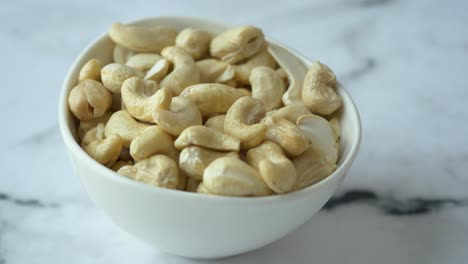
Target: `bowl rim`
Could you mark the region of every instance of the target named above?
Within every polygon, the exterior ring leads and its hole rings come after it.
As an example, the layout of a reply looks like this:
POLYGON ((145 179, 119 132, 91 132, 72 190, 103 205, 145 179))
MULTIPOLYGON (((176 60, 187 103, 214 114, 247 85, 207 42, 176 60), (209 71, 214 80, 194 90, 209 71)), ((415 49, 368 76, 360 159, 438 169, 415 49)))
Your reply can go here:
MULTIPOLYGON (((68 151, 73 152, 74 156, 86 163, 101 176, 113 181, 139 188, 143 191, 154 192, 164 195, 183 197, 211 202, 261 203, 280 202, 285 202, 307 196, 336 177, 344 176, 351 166, 357 155, 361 142, 362 130, 360 117, 356 106, 350 95, 338 81, 337 91, 343 99, 347 101, 351 118, 351 122, 355 124, 354 128, 356 137, 351 140, 349 153, 343 160, 343 161, 332 174, 316 183, 300 190, 289 193, 269 196, 251 197, 243 197, 223 196, 206 194, 175 190, 153 186, 136 181, 120 175, 108 168, 102 165, 90 157, 75 140, 70 128, 68 126, 68 95, 72 87, 68 88, 74 81, 72 78, 73 72, 77 71, 87 53, 95 44, 107 39, 107 32, 104 32, 90 43, 82 50, 69 69, 62 85, 59 100, 58 118, 61 134, 68 151)), ((148 17, 128 22, 130 24, 150 22, 154 20, 177 20, 197 22, 229 27, 228 23, 197 17, 173 16, 160 16, 156 17, 148 17)), ((281 47, 287 50, 300 59, 307 65, 311 65, 311 61, 301 54, 278 41, 268 38, 268 41, 281 47)))

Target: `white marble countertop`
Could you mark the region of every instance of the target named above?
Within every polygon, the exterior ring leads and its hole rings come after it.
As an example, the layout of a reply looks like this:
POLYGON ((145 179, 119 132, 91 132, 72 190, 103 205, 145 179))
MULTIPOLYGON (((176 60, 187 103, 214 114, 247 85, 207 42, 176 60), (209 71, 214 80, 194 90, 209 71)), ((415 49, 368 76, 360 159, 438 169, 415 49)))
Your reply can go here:
POLYGON ((0 45, 3 61, 0 65, 1 86, 0 107, 1 130, 0 143, 0 264, 41 263, 205 263, 165 254, 152 249, 121 231, 100 211, 92 204, 72 172, 58 129, 57 120, 57 102, 62 81, 73 60, 83 48, 114 21, 127 21, 145 16, 178 15, 207 17, 237 24, 253 24, 263 28, 267 35, 281 41, 312 58, 317 58, 331 66, 353 96, 361 112, 364 132, 361 152, 340 190, 324 209, 298 230, 279 241, 259 250, 219 262, 228 263, 468 263, 468 146, 465 139, 468 134, 468 21, 466 1, 339 0, 327 1, 139 1, 21 1, 0 1, 0 45))

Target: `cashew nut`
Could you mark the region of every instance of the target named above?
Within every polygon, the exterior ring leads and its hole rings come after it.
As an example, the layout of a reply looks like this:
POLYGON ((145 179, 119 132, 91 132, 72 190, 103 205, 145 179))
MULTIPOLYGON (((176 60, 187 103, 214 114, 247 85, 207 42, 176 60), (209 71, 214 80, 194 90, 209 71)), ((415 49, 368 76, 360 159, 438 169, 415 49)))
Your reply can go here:
POLYGON ((235 72, 233 67, 227 63, 214 59, 206 59, 196 62, 196 65, 200 74, 200 83, 223 83, 231 80, 234 76, 235 72))
POLYGON ((248 149, 256 146, 262 142, 265 137, 267 130, 267 125, 260 123, 261 119, 265 116, 266 112, 263 103, 258 99, 250 97, 242 97, 235 102, 229 109, 226 115, 224 126, 224 132, 241 140, 241 149, 248 149))
POLYGON ((199 185, 200 185, 201 181, 195 179, 190 177, 188 177, 186 187, 186 191, 191 192, 196 192, 199 185))
POLYGON ((223 114, 227 112, 227 111, 236 100, 244 96, 244 94, 240 91, 235 88, 230 87, 226 85, 220 84, 206 83, 208 84, 198 84, 187 87, 180 95, 188 98, 198 106, 203 118, 210 114, 216 113, 217 114, 223 114))
POLYGON ((324 156, 311 146, 304 153, 299 156, 295 157, 292 161, 296 169, 297 176, 297 180, 292 190, 299 190, 318 182, 328 176, 336 169, 336 165, 325 161, 324 156))
POLYGON ((146 26, 126 25, 119 23, 113 23, 109 31, 109 36, 115 43, 128 49, 140 52, 160 52, 165 47, 174 45, 177 34, 177 30, 171 27, 160 25, 146 26))
POLYGON ((226 115, 217 115, 208 119, 204 124, 204 126, 211 128, 212 128, 221 132, 224 132, 224 122, 226 115))
POLYGON ((304 103, 312 112, 327 115, 331 114, 341 106, 341 98, 336 94, 335 89, 337 83, 335 74, 324 64, 317 61, 312 64, 312 65, 306 75, 302 89, 302 99, 304 103))
POLYGON ((112 112, 105 112, 103 116, 93 119, 85 121, 80 121, 78 129, 78 134, 80 139, 82 139, 87 132, 93 128, 94 128, 99 124, 101 123, 106 124, 112 114, 112 112))
POLYGON ((161 87, 166 87, 170 89, 174 95, 179 95, 183 89, 191 85, 198 83, 200 79, 200 76, 194 60, 189 53, 181 48, 171 46, 163 49, 161 53, 166 59, 173 63, 174 67, 173 71, 166 76, 160 83, 161 87))
POLYGON ((135 164, 131 160, 129 161, 119 160, 111 166, 110 169, 116 172, 121 168, 124 166, 131 165, 135 164))
POLYGON ((301 154, 306 151, 309 145, 309 141, 302 131, 293 123, 283 118, 273 116, 269 116, 264 118, 263 122, 267 125, 268 129, 265 136, 265 140, 270 140, 276 143, 283 148, 283 149, 289 157, 297 156, 301 154))
POLYGON ((273 69, 277 65, 275 60, 268 51, 266 47, 264 47, 255 55, 248 60, 243 64, 238 65, 234 66, 235 68, 235 79, 240 82, 244 84, 250 84, 249 79, 251 73, 254 68, 260 66, 265 66, 273 69))
POLYGON ((293 123, 296 123, 297 120, 300 116, 312 114, 308 108, 301 102, 295 102, 276 110, 268 112, 266 116, 275 116, 284 118, 293 123))
POLYGON ((134 77, 138 77, 143 78, 143 73, 131 67, 124 65, 116 63, 112 63, 103 67, 101 71, 101 77, 103 85, 112 92, 119 94, 121 93, 121 87, 124 81, 129 78, 134 77))
POLYGON ((211 41, 210 50, 211 56, 218 58, 228 63, 232 64, 252 56, 260 50, 265 41, 263 33, 261 29, 251 26, 240 26, 225 31, 218 35, 211 41))
POLYGON ((252 97, 258 99, 262 101, 266 109, 266 111, 270 111, 279 108, 282 104, 282 96, 285 90, 284 83, 274 70, 265 66, 260 66, 253 69, 249 78, 252 88, 252 97))
POLYGON ((125 166, 121 168, 116 172, 119 174, 125 176, 134 180, 149 184, 155 186, 173 189, 177 188, 179 181, 179 173, 176 162, 167 156, 158 154, 150 157, 146 159, 140 161, 132 166, 125 166))
POLYGON ((100 81, 101 77, 100 73, 101 69, 101 61, 97 59, 91 59, 82 67, 79 73, 78 81, 82 81, 88 79, 99 81, 100 81))
POLYGON ((136 54, 137 53, 121 46, 116 44, 113 51, 113 58, 115 63, 123 64, 127 64, 126 63, 129 58, 130 57, 136 54))
POLYGON ((159 60, 163 59, 163 57, 157 54, 151 53, 139 53, 141 54, 136 54, 132 56, 130 56, 125 64, 130 67, 134 68, 140 71, 146 71, 153 67, 159 60))
POLYGON ((178 150, 174 146, 174 141, 171 136, 164 132, 160 127, 156 126, 149 126, 144 129, 138 134, 134 138, 131 142, 130 147, 130 153, 135 161, 139 161, 156 154, 162 154, 168 156, 174 160, 178 160, 178 150))
POLYGON ((136 77, 130 77, 122 84, 122 88, 121 90, 123 103, 124 103, 128 112, 134 117, 143 121, 153 121, 152 113, 159 109, 169 109, 172 97, 171 93, 168 89, 164 87, 158 90, 158 86, 156 82, 149 80, 143 80, 136 77))
POLYGON ((193 145, 221 151, 239 151, 240 147, 240 141, 236 138, 218 131, 214 129, 203 126, 191 126, 184 130, 176 140, 175 143, 175 147, 180 150, 188 146, 193 145))
POLYGON ((228 157, 225 157, 217 159, 208 165, 204 172, 203 179, 203 184, 209 193, 227 196, 262 196, 271 194, 270 190, 256 170, 244 162, 239 159, 228 157))
POLYGON ((88 131, 83 138, 81 145, 85 152, 98 162, 110 168, 117 160, 123 144, 122 139, 117 135, 112 135, 107 138, 104 134, 105 127, 104 124, 100 123, 94 128, 88 131))
POLYGON ((155 110, 152 115, 154 122, 160 126, 164 130, 168 133, 174 136, 178 136, 188 127, 202 124, 202 117, 198 108, 190 99, 181 96, 172 98, 172 102, 170 105, 169 110, 166 110, 166 108, 160 108, 155 110))
POLYGON ((180 31, 176 38, 175 43, 176 46, 181 48, 185 50, 196 60, 205 57, 209 54, 210 43, 212 39, 212 34, 206 31, 197 29, 187 28, 181 31, 180 31))
POLYGON ((291 160, 288 159, 284 154, 280 146, 271 141, 266 141, 260 145, 249 150, 246 157, 247 162, 257 170, 270 189, 277 193, 285 193, 291 191, 297 179, 296 170, 291 160))
POLYGON ((217 159, 222 157, 226 157, 239 158, 239 154, 236 152, 219 152, 211 150, 196 146, 192 146, 184 148, 180 153, 179 162, 180 170, 186 173, 188 176, 197 180, 203 180, 203 173, 206 167, 213 161, 217 159))
POLYGON ((124 143, 124 147, 130 147, 130 143, 137 134, 145 128, 149 126, 149 125, 137 122, 126 110, 121 110, 112 114, 106 125, 105 129, 105 133, 106 137, 110 137, 112 135, 119 135, 122 139, 124 143))
POLYGON ((170 66, 170 62, 166 59, 162 59, 157 62, 149 69, 144 78, 146 80, 152 80, 158 82, 160 82, 167 74, 169 70, 170 66))
POLYGON ((112 100, 111 94, 105 88, 101 83, 94 80, 87 79, 81 82, 71 90, 69 95, 68 100, 69 107, 72 113, 80 120, 86 121, 103 116, 106 111, 110 108, 112 100))

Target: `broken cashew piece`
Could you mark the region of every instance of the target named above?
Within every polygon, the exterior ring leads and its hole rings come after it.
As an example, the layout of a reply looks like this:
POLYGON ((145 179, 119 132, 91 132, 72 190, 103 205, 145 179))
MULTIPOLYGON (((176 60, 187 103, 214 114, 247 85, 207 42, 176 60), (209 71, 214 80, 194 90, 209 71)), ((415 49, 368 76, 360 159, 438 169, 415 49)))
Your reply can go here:
POLYGON ((150 157, 146 159, 140 161, 132 166, 125 166, 119 169, 117 173, 137 181, 145 183, 150 185, 172 189, 176 189, 178 185, 179 181, 179 173, 178 168, 176 162, 167 156, 158 154, 150 157))
POLYGON ((106 125, 105 129, 105 133, 106 137, 110 137, 112 135, 119 135, 122 139, 124 143, 124 147, 130 147, 130 143, 137 134, 145 128, 149 126, 149 125, 137 122, 126 110, 121 110, 112 114, 106 125))
POLYGON ((341 99, 335 90, 337 83, 335 74, 324 64, 317 61, 314 62, 306 75, 302 89, 302 99, 304 103, 312 112, 324 115, 329 115, 338 109, 341 105, 341 99))
POLYGON ((211 42, 210 49, 211 56, 218 58, 228 63, 232 64, 255 55, 262 47, 265 41, 263 33, 261 29, 251 26, 242 26, 229 29, 216 36, 211 42))
POLYGON ((152 81, 160 82, 167 74, 169 70, 170 64, 168 60, 163 58, 157 62, 149 69, 144 77, 145 80, 154 80, 152 81))
POLYGON ((266 109, 266 111, 270 111, 279 108, 282 104, 282 96, 286 88, 285 87, 283 82, 278 74, 272 69, 268 67, 264 66, 260 66, 253 69, 251 73, 249 78, 252 88, 252 97, 258 99, 262 101, 266 109))
POLYGON ((130 153, 134 160, 137 161, 142 160, 156 154, 162 154, 168 156, 174 160, 178 160, 178 150, 173 146, 174 141, 171 136, 159 127, 157 126, 149 126, 144 129, 138 134, 135 137, 131 142, 130 147, 130 153))
POLYGON ((204 124, 204 126, 211 128, 212 128, 221 132, 224 132, 224 122, 226 115, 217 115, 208 119, 204 124))
POLYGON ((251 97, 242 97, 235 102, 229 109, 227 112, 224 123, 224 131, 229 134, 241 140, 241 149, 249 149, 256 146, 262 142, 265 137, 267 130, 267 125, 260 122, 266 113, 263 103, 258 99, 251 97))
POLYGON ((195 60, 205 57, 209 55, 209 51, 210 43, 212 39, 212 34, 208 32, 203 30, 190 28, 187 28, 181 31, 180 31, 176 38, 175 42, 175 46, 183 49, 189 53, 195 60))
POLYGON ((171 27, 163 25, 146 26, 126 25, 119 23, 113 23, 109 31, 109 37, 117 44, 131 50, 141 52, 160 52, 165 47, 174 45, 177 34, 177 30, 171 27))
POLYGON ((300 116, 312 114, 308 108, 301 102, 295 102, 276 110, 268 112, 266 116, 275 116, 284 118, 293 123, 296 123, 297 120, 300 116))
POLYGON ((104 124, 101 123, 94 128, 88 131, 83 138, 81 145, 84 151, 93 158, 93 159, 107 167, 111 167, 117 160, 121 151, 123 143, 121 139, 118 135, 113 135, 106 137, 104 132, 105 128, 104 124))
POLYGON ((191 126, 202 125, 203 120, 199 110, 197 106, 189 99, 185 97, 178 96, 173 98, 169 108, 159 108, 154 111, 152 116, 155 123, 168 133, 174 136, 178 136, 187 128, 191 126))
POLYGON ((180 150, 186 147, 193 145, 208 148, 213 150, 224 151, 239 151, 240 147, 240 141, 236 138, 213 129, 203 126, 191 126, 184 130, 176 140, 174 144, 176 148, 180 150))
POLYGON ((204 172, 203 179, 203 185, 209 193, 226 196, 263 196, 271 194, 271 192, 267 185, 265 184, 257 171, 246 163, 239 159, 228 157, 220 158, 210 163, 204 172))
POLYGON ((128 66, 136 69, 143 72, 148 70, 154 66, 157 62, 163 59, 164 58, 160 55, 152 53, 138 53, 140 54, 136 54, 129 57, 125 64, 128 66))
POLYGON ((189 53, 182 49, 177 47, 171 46, 172 47, 167 47, 162 50, 161 55, 174 64, 174 68, 172 72, 171 72, 161 80, 160 85, 162 87, 166 87, 170 89, 174 95, 179 95, 182 91, 182 90, 191 85, 198 83, 200 79, 200 76, 194 60, 189 53))
POLYGON ((108 90, 99 82, 94 80, 87 79, 81 82, 71 90, 69 95, 68 100, 69 107, 72 113, 80 120, 85 121, 94 119, 103 116, 106 111, 110 108, 112 101, 112 97, 108 90))
POLYGON ((203 148, 196 146, 192 146, 184 148, 180 153, 179 164, 180 170, 184 172, 191 178, 202 181, 203 177, 203 173, 206 167, 213 161, 217 159, 222 157, 226 157, 239 158, 239 154, 236 152, 220 152, 203 148))
POLYGON ((102 65, 100 60, 96 59, 91 59, 82 67, 79 73, 78 81, 82 81, 88 79, 99 81, 100 81, 101 77, 100 73, 102 65))
POLYGON ((269 116, 264 118, 263 122, 267 125, 268 129, 265 136, 265 140, 270 140, 278 144, 285 152, 289 157, 297 156, 301 154, 306 151, 309 145, 309 141, 302 131, 293 123, 285 119, 280 117, 269 116))
POLYGON ((247 162, 257 170, 270 189, 277 193, 286 193, 292 190, 297 179, 296 170, 291 160, 288 159, 284 154, 280 146, 271 141, 266 141, 260 145, 249 150, 246 157, 247 162))
POLYGON ((261 66, 265 66, 273 69, 277 64, 275 60, 268 51, 267 47, 264 47, 255 55, 249 59, 243 64, 235 65, 235 80, 236 80, 244 84, 250 84, 249 78, 252 71, 255 67, 261 66))
POLYGON ((103 67, 101 71, 101 77, 103 85, 113 93, 121 94, 121 87, 124 81, 129 78, 134 77, 138 77, 143 78, 143 73, 131 67, 121 64, 115 63, 111 63, 103 67))
POLYGON ((122 95, 122 100, 125 105, 128 112, 134 117, 140 120, 145 121, 152 122, 153 118, 152 114, 158 109, 169 109, 172 98, 171 92, 163 86, 160 90, 156 82, 149 80, 143 80, 137 77, 130 77, 122 85, 121 91, 122 95))

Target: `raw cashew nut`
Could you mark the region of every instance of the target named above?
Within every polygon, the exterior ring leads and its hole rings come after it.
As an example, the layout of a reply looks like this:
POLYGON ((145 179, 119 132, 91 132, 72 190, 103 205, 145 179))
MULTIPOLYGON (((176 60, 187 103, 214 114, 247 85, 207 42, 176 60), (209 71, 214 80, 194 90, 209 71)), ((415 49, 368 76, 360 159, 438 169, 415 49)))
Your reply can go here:
POLYGON ((335 89, 337 83, 335 74, 324 64, 317 61, 312 64, 312 65, 306 75, 302 89, 302 99, 305 105, 313 112, 325 115, 331 114, 341 106, 341 98, 336 94, 335 89))
POLYGON ((179 97, 181 96, 172 98, 172 102, 170 105, 169 110, 165 108, 159 108, 154 111, 152 116, 155 123, 168 133, 174 136, 178 136, 188 127, 202 124, 202 117, 198 108, 191 100, 185 97, 179 97))
POLYGON ((198 106, 203 118, 210 114, 222 114, 226 113, 233 103, 238 99, 244 96, 242 92, 234 88, 221 84, 198 84, 187 87, 180 95, 188 98, 198 106))
POLYGON ((280 117, 284 118, 293 123, 296 123, 297 119, 301 116, 306 115, 310 115, 312 114, 308 108, 301 102, 295 102, 276 110, 268 112, 266 116, 273 116, 280 117))
POLYGON ((224 122, 226 115, 217 115, 208 119, 204 124, 204 126, 211 128, 212 128, 221 132, 224 132, 224 122))
POLYGON ((262 142, 267 131, 267 125, 260 123, 261 119, 265 116, 266 112, 263 103, 258 99, 250 97, 242 97, 235 102, 227 112, 224 124, 224 132, 241 140, 241 149, 248 149, 256 146, 262 142))
POLYGON ((244 84, 250 84, 249 78, 251 73, 253 69, 259 66, 265 66, 273 69, 277 64, 275 60, 268 51, 266 47, 265 47, 247 61, 243 64, 238 65, 234 66, 235 68, 235 79, 240 82, 244 84))
POLYGON ((101 77, 103 85, 112 92, 120 94, 121 92, 121 87, 124 81, 129 78, 134 77, 138 77, 143 78, 143 73, 131 67, 124 65, 116 63, 112 63, 103 67, 101 71, 101 77))
POLYGON ((115 63, 122 64, 126 64, 127 60, 132 56, 136 54, 136 52, 132 51, 117 44, 116 44, 113 51, 113 58, 115 63))
POLYGON ((179 162, 180 170, 186 173, 190 177, 197 180, 203 180, 203 173, 206 167, 213 161, 217 159, 222 157, 226 157, 239 158, 239 154, 236 152, 219 152, 211 150, 196 146, 191 146, 183 149, 180 153, 179 162))
POLYGON ((297 180, 292 190, 299 190, 318 182, 328 176, 336 169, 336 165, 326 161, 324 156, 311 146, 304 153, 299 156, 295 157, 292 161, 296 169, 297 176, 297 180))
POLYGON ((175 147, 180 150, 186 147, 193 145, 221 151, 239 151, 240 147, 240 141, 236 138, 218 131, 204 126, 191 126, 184 130, 176 140, 175 143, 175 147))
POLYGON ((112 135, 108 137, 105 137, 104 132, 105 126, 101 123, 94 128, 88 131, 83 138, 81 145, 85 152, 98 162, 110 168, 117 160, 122 147, 123 143, 121 139, 118 135, 112 135))
POLYGON ((195 60, 205 57, 209 54, 209 49, 212 38, 212 34, 206 31, 197 29, 187 28, 181 31, 180 31, 176 38, 175 42, 175 46, 179 47, 183 49, 189 53, 195 60))
POLYGON ((119 135, 122 139, 124 143, 124 147, 130 147, 130 143, 137 134, 145 128, 149 126, 149 125, 137 122, 126 110, 121 110, 112 114, 106 125, 105 129, 105 133, 106 137, 110 137, 112 135, 119 135))
POLYGON ((169 70, 170 64, 168 60, 163 58, 157 62, 149 69, 144 78, 146 80, 152 80, 158 82, 160 82, 167 74, 169 70))
POLYGON ((217 159, 208 165, 204 172, 203 179, 203 183, 208 192, 214 194, 228 196, 260 196, 269 195, 271 192, 267 185, 263 181, 258 172, 253 168, 239 159, 227 157, 217 159))
POLYGON ((132 165, 134 164, 133 161, 129 160, 130 161, 119 160, 110 167, 111 169, 112 170, 116 172, 121 168, 128 165, 132 165))
POLYGON ((138 134, 135 137, 132 141, 130 145, 130 153, 134 160, 137 161, 142 160, 156 154, 162 154, 168 156, 174 160, 178 160, 178 150, 174 146, 174 141, 171 136, 164 132, 160 127, 156 126, 149 126, 144 129, 138 134))
POLYGON ((112 112, 105 112, 103 116, 93 119, 85 121, 80 121, 78 129, 78 134, 80 139, 82 139, 87 132, 93 128, 95 128, 98 124, 102 123, 105 125, 111 116, 112 114, 112 112))
POLYGON ((296 170, 291 160, 288 159, 284 154, 280 146, 271 141, 266 141, 257 147, 253 148, 248 151, 246 156, 247 162, 257 170, 270 189, 277 193, 285 193, 291 191, 297 179, 296 170))
POLYGON ((309 145, 309 142, 307 138, 299 128, 293 123, 285 119, 280 117, 269 116, 264 118, 263 122, 267 125, 268 129, 265 136, 265 140, 270 140, 276 143, 283 148, 283 149, 289 157, 297 156, 301 154, 306 151, 309 145))
POLYGON ((109 31, 109 36, 115 43, 128 49, 140 52, 155 52, 159 53, 164 47, 174 45, 177 34, 177 30, 171 27, 162 25, 146 26, 126 25, 119 23, 113 23, 109 31))
POLYGON ((164 87, 160 89, 159 88, 156 82, 149 80, 143 80, 137 77, 132 77, 124 81, 121 91, 123 103, 124 103, 128 112, 134 117, 143 121, 153 121, 152 113, 159 109, 169 109, 171 102, 172 96, 170 91, 164 87))
POLYGON ((252 97, 258 99, 263 102, 267 112, 279 108, 282 104, 282 96, 286 88, 285 87, 283 82, 278 74, 272 69, 265 66, 260 66, 253 69, 249 78, 252 88, 252 97))
POLYGON ((201 182, 201 181, 195 179, 191 177, 188 177, 186 187, 186 191, 191 192, 197 192, 197 189, 201 182))
POLYGON ((152 53, 140 53, 129 57, 125 64, 130 67, 134 68, 140 71, 146 71, 153 67, 156 63, 162 59, 164 58, 160 55, 152 53))
POLYGON ((251 26, 239 26, 241 27, 236 27, 223 32, 215 37, 212 41, 210 47, 210 52, 212 56, 220 59, 228 63, 232 64, 252 56, 260 50, 265 41, 263 33, 261 29, 251 26))
POLYGON ((173 63, 174 67, 173 71, 166 76, 160 83, 161 86, 169 88, 173 93, 175 95, 179 95, 183 89, 191 85, 198 83, 200 79, 199 73, 194 60, 189 53, 182 49, 177 47, 166 47, 161 51, 162 56, 168 60, 173 63))
POLYGON ((88 79, 99 81, 100 81, 101 77, 100 73, 101 69, 101 61, 97 59, 91 59, 82 67, 79 73, 78 81, 82 81, 88 79))
POLYGON ((232 80, 234 76, 235 72, 233 66, 232 66, 225 62, 214 59, 206 59, 195 62, 200 74, 200 83, 223 83, 232 80))
POLYGON ((86 121, 103 116, 106 111, 110 108, 112 100, 111 94, 105 88, 101 83, 94 80, 88 79, 81 82, 71 90, 68 99, 69 107, 72 113, 80 120, 86 121))
POLYGON ((125 166, 119 169, 117 173, 132 179, 138 181, 155 186, 173 189, 177 188, 179 180, 179 173, 178 168, 176 162, 167 156, 158 154, 150 157, 146 159, 140 161, 132 166, 125 166))

